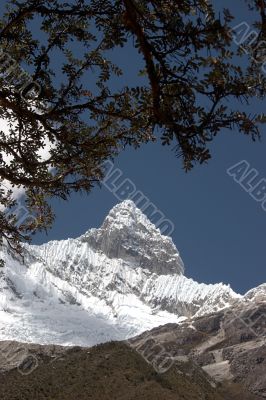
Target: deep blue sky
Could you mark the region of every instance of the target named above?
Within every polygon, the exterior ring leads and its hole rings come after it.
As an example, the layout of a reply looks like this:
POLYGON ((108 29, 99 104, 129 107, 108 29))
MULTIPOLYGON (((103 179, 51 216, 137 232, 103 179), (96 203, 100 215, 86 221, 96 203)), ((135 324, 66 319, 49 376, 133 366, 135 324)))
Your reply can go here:
MULTIPOLYGON (((140 150, 127 149, 115 160, 115 165, 122 170, 125 178, 130 178, 134 183, 176 226, 172 236, 185 264, 186 275, 202 282, 211 283, 219 282, 230 283, 233 289, 239 292, 243 292, 266 281, 265 245, 266 241, 266 212, 226 173, 227 168, 241 160, 246 160, 259 171, 261 178, 266 178, 265 152, 266 146, 264 134, 261 143, 254 143, 236 131, 231 133, 225 132, 215 139, 212 145, 213 158, 207 165, 195 167, 193 171, 186 174, 182 171, 180 162, 170 148, 162 147, 160 143, 145 145, 140 150)), ((34 237, 33 242, 40 243, 53 239, 61 239, 78 236, 90 228, 100 226, 106 214, 118 201, 105 187, 101 189, 97 188, 89 195, 73 195, 68 202, 54 201, 56 220, 48 235, 39 234, 34 237)), ((129 49, 117 55, 127 68, 124 80, 132 79, 134 68, 138 63, 135 54, 129 49)), ((241 11, 244 1, 233 1, 222 1, 223 6, 228 6, 237 17, 238 22, 246 19, 245 13, 241 11)), ((251 108, 251 113, 257 110, 251 108)))

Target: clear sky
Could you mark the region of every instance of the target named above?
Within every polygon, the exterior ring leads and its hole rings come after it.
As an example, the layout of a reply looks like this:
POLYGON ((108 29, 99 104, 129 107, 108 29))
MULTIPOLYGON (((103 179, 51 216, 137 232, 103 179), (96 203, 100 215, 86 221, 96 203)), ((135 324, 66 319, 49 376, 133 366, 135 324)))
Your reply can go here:
MULTIPOLYGON (((202 282, 211 283, 219 282, 230 283, 234 291, 243 292, 266 281, 266 262, 265 257, 266 245, 266 213, 259 204, 239 185, 227 174, 226 170, 241 160, 245 160, 258 171, 261 178, 266 178, 266 166, 265 162, 266 144, 264 134, 261 142, 254 143, 248 138, 235 131, 221 133, 211 145, 213 157, 207 165, 195 167, 193 171, 186 174, 181 168, 180 160, 176 159, 173 151, 168 147, 163 147, 158 143, 145 145, 139 150, 128 148, 115 160, 115 165, 123 171, 123 176, 132 180, 136 186, 140 190, 174 223, 175 227, 172 237, 180 253, 185 265, 186 275, 202 282)), ((40 243, 54 239, 63 239, 80 235, 90 228, 100 226, 106 214, 119 200, 104 187, 97 188, 89 195, 73 195, 68 202, 58 201, 53 202, 56 215, 56 220, 48 235, 38 234, 33 239, 33 243, 40 243)), ((126 67, 125 80, 134 79, 134 68, 140 62, 128 47, 125 51, 116 55, 126 67)), ((237 22, 248 19, 242 9, 244 0, 222 1, 223 6, 228 6, 237 17, 237 22)), ((258 106, 250 107, 250 112, 258 112, 258 106)), ((261 104, 261 110, 266 107, 261 104)), ((217 0, 217 5, 222 3, 217 0)))

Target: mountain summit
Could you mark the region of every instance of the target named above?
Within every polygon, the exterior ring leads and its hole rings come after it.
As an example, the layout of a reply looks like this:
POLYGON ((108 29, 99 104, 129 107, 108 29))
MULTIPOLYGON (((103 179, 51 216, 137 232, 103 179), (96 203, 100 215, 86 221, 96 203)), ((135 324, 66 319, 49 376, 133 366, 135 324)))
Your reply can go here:
MULTIPOLYGON (((218 311, 238 302, 251 301, 256 295, 256 290, 250 293, 247 298, 237 294, 227 285, 219 284, 212 285, 200 284, 185 277, 183 263, 175 246, 170 238, 163 235, 132 202, 127 200, 115 206, 110 212, 99 229, 91 229, 79 238, 57 241, 52 241, 42 245, 24 245, 23 258, 14 257, 4 245, 1 251, 6 263, 0 274, 0 340, 13 340, 43 344, 90 345, 115 339, 124 339, 163 324, 170 323, 178 323, 186 319, 218 311)), ((259 288, 260 298, 263 290, 259 288)))
POLYGON ((136 206, 134 202, 130 200, 125 200, 113 208, 105 219, 101 228, 88 231, 81 239, 87 242, 93 248, 97 251, 101 251, 109 258, 114 259, 114 258, 123 260, 126 264, 136 268, 142 268, 158 274, 183 274, 184 270, 183 263, 175 246, 171 238, 161 235, 160 232, 136 206))

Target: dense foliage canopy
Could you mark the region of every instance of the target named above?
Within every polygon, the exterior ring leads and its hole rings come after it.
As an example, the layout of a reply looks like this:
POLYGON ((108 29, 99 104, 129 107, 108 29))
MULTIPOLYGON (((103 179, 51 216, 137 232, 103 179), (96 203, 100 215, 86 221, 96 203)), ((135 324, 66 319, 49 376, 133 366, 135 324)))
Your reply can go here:
POLYGON ((184 169, 189 170, 197 162, 203 163, 210 158, 208 143, 223 129, 239 130, 253 139, 260 138, 259 123, 264 122, 264 115, 246 114, 242 105, 255 98, 264 99, 266 84, 266 59, 265 55, 266 15, 264 0, 242 2, 248 7, 252 24, 249 29, 246 22, 236 26, 229 10, 218 11, 218 2, 203 0, 157 0, 153 1, 139 0, 66 1, 54 0, 8 0, 6 12, 0 20, 0 116, 1 120, 0 143, 1 155, 0 159, 1 197, 2 208, 0 214, 1 235, 14 247, 28 231, 49 227, 54 215, 48 204, 50 197, 57 196, 66 199, 72 191, 90 191, 93 185, 101 181, 104 173, 103 162, 113 157, 126 145, 138 146, 160 136, 163 144, 172 144, 183 161, 184 169), (142 65, 138 75, 122 87, 113 83, 123 72, 123 67, 116 62, 113 51, 129 45, 137 53, 142 65), (26 190, 26 204, 34 216, 18 226, 16 214, 7 211, 15 207, 14 192, 19 189, 26 190))

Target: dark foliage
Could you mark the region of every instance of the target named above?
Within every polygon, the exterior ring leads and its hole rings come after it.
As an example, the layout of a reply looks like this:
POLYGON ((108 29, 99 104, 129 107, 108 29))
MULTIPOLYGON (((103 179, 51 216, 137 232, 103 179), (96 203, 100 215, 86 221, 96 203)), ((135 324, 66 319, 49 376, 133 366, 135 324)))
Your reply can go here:
POLYGON ((266 119, 261 115, 250 115, 243 111, 243 104, 255 98, 263 99, 265 94, 266 78, 262 71, 264 51, 260 45, 266 36, 265 0, 250 1, 246 3, 250 11, 251 19, 257 19, 255 26, 259 36, 249 46, 248 50, 236 45, 231 13, 227 9, 220 15, 210 2, 203 0, 185 0, 143 1, 133 0, 111 1, 10 0, 5 14, 0 21, 1 65, 5 65, 0 74, 0 116, 9 127, 9 134, 6 130, 0 131, 0 177, 3 183, 1 202, 3 206, 10 209, 15 206, 12 196, 13 188, 17 186, 26 189, 26 205, 35 218, 19 226, 15 215, 2 211, 0 215, 1 233, 14 247, 28 231, 50 227, 54 215, 48 204, 51 197, 56 196, 66 199, 72 191, 88 191, 104 177, 103 162, 113 157, 126 145, 138 146, 161 135, 163 144, 175 146, 178 155, 182 157, 184 167, 187 171, 197 162, 203 163, 210 158, 208 144, 223 129, 237 130, 254 138, 259 138, 259 123, 266 119), (114 90, 112 79, 123 74, 122 68, 111 61, 112 50, 129 44, 136 47, 143 62, 139 87, 132 84, 114 90), (29 71, 33 83, 25 85, 25 75, 22 69, 29 71), (242 55, 249 58, 243 67, 239 67, 239 59, 242 55), (10 192, 3 189, 7 181, 11 187, 10 192), (42 154, 43 149, 50 149, 45 158, 42 154), (39 25, 39 29, 32 29, 33 22, 39 25))

